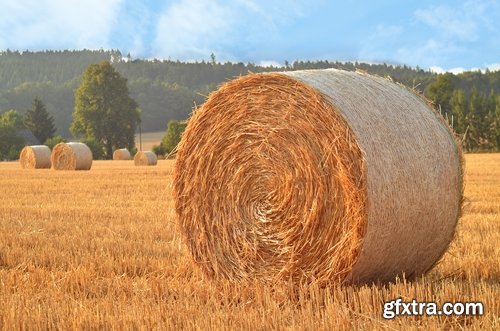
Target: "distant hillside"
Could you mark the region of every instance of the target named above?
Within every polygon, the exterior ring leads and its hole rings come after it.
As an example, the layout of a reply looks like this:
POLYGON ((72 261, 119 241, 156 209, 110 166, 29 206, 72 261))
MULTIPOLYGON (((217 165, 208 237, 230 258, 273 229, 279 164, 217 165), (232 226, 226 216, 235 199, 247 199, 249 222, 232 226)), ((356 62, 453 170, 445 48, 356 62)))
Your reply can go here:
MULTIPOLYGON (((142 132, 164 130, 169 119, 187 119, 195 104, 202 104, 206 95, 217 87, 220 83, 249 72, 279 71, 324 68, 337 68, 347 70, 361 69, 369 73, 390 77, 395 81, 424 92, 429 85, 436 81, 437 74, 422 69, 382 64, 350 63, 321 61, 294 62, 283 67, 262 67, 249 63, 225 63, 207 62, 189 63, 166 60, 136 60, 124 56, 118 51, 90 50, 68 51, 22 52, 8 50, 0 53, 0 112, 11 109, 24 113, 30 106, 32 100, 36 95, 45 103, 48 111, 54 116, 59 133, 67 136, 74 106, 74 90, 78 87, 82 73, 88 65, 108 60, 127 79, 131 95, 138 103, 142 111, 142 132)), ((467 97, 473 89, 485 94, 500 93, 500 72, 470 72, 451 76, 454 89, 463 89, 467 97)))

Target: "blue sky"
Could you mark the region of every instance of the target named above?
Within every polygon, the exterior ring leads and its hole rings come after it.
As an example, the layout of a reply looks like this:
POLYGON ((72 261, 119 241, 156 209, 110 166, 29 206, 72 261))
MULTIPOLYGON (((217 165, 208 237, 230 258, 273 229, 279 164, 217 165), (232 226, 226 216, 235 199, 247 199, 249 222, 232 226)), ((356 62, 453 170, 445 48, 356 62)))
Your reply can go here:
POLYGON ((34 50, 53 49, 117 49, 138 58, 155 58, 189 60, 208 60, 212 51, 220 61, 238 61, 265 64, 292 62, 296 60, 331 60, 402 64, 440 71, 457 71, 481 68, 500 70, 500 0, 433 1, 421 0, 394 1, 390 0, 366 1, 357 0, 331 1, 210 0, 85 0, 0 0, 0 49, 34 50))

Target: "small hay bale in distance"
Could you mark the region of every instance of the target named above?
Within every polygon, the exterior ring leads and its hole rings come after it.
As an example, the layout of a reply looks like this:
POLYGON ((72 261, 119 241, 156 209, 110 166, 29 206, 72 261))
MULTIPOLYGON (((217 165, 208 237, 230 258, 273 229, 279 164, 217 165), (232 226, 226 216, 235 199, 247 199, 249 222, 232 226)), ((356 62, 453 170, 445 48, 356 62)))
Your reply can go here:
POLYGON ((134 164, 137 166, 153 166, 157 164, 157 157, 155 153, 151 151, 140 151, 135 154, 134 159, 134 164))
POLYGON ((32 146, 27 146, 22 149, 19 160, 22 168, 27 169, 47 169, 51 167, 51 151, 49 147, 44 145, 34 145, 32 146))
POLYGON ((92 153, 90 149, 86 144, 78 142, 71 142, 69 143, 60 143, 53 147, 51 158, 52 165, 55 170, 90 170, 92 165, 93 157, 92 153))
POLYGON ((121 148, 123 149, 118 149, 113 152, 113 160, 131 160, 131 155, 127 148, 121 148))
POLYGON ((453 238, 462 203, 462 154, 449 127, 423 99, 409 90, 384 78, 333 69, 247 75, 226 83, 210 95, 204 105, 193 114, 178 146, 174 175, 175 208, 180 229, 196 264, 207 274, 216 278, 235 280, 259 279, 268 282, 281 281, 356 284, 393 281, 397 276, 415 277, 426 273, 444 253, 453 238))

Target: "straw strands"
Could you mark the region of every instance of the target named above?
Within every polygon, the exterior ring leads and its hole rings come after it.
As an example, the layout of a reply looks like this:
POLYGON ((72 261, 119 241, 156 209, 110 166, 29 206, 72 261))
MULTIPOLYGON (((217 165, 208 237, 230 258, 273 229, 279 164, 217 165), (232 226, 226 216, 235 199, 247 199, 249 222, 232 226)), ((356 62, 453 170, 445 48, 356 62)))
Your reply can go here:
POLYGON ((83 143, 75 142, 68 143, 60 143, 56 145, 53 149, 51 157, 52 165, 55 170, 89 170, 92 165, 93 156, 91 151, 88 146, 83 143))
POLYGON ((19 160, 22 168, 29 169, 36 169, 51 168, 51 151, 49 147, 44 145, 34 145, 32 146, 27 146, 22 149, 19 160))
POLYGON ((153 166, 157 164, 157 157, 155 153, 151 151, 140 151, 135 154, 134 159, 134 164, 137 166, 153 166))
POLYGON ((131 159, 131 155, 127 148, 123 148, 122 149, 118 149, 113 152, 113 160, 129 160, 131 159))
POLYGON ((357 73, 334 70, 312 70, 281 73, 254 74, 242 77, 222 85, 191 118, 178 147, 174 177, 175 206, 179 226, 195 262, 207 275, 235 280, 258 279, 271 282, 286 280, 301 282, 365 283, 375 281, 392 281, 397 275, 418 276, 430 269, 443 254, 453 237, 462 202, 462 176, 461 153, 450 130, 423 99, 408 90, 385 79, 357 73))

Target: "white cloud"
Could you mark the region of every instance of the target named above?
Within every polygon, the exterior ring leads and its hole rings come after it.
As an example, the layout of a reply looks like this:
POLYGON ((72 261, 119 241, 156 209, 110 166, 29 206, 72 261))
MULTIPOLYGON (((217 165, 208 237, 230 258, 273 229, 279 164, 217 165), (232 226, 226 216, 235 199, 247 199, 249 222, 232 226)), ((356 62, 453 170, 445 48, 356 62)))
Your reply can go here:
POLYGON ((396 37, 400 36, 403 31, 403 27, 400 25, 392 25, 378 24, 376 28, 375 37, 378 38, 396 37))
POLYGON ((447 72, 455 74, 458 74, 469 71, 480 71, 484 73, 486 69, 490 70, 491 71, 500 71, 500 63, 495 63, 497 64, 493 64, 487 65, 482 68, 474 67, 466 69, 467 68, 461 67, 457 67, 446 69, 443 68, 438 66, 434 66, 428 67, 430 71, 438 74, 442 74, 447 72))
POLYGON ((472 41, 476 39, 478 35, 478 30, 477 11, 465 11, 462 9, 452 8, 442 5, 425 9, 420 9, 415 12, 415 17, 420 21, 432 28, 439 34, 447 38, 458 38, 462 40, 472 41))
POLYGON ((480 38, 480 35, 486 31, 499 33, 499 23, 497 15, 500 14, 500 4, 495 0, 468 0, 459 5, 452 7, 446 5, 432 6, 426 9, 422 9, 416 10, 414 14, 416 19, 431 28, 436 35, 443 39, 453 39, 466 42, 474 41, 480 38))
POLYGON ((441 74, 445 73, 446 71, 446 70, 438 66, 432 66, 428 68, 430 69, 429 70, 434 73, 441 74))
POLYGON ((125 45, 127 47, 125 51, 130 52, 133 57, 140 57, 145 56, 149 48, 147 41, 149 30, 155 27, 157 18, 155 14, 148 6, 147 0, 124 1, 117 15, 117 23, 114 27, 110 39, 112 39, 115 44, 125 45))
POLYGON ((455 67, 457 68, 452 68, 446 71, 454 74, 459 74, 464 72, 467 71, 465 68, 461 67, 455 67))
POLYGON ((64 0, 28 0, 24 1, 12 0, 0 0, 0 48, 26 49, 53 48, 91 48, 108 47, 108 35, 116 21, 116 16, 121 0, 90 0, 86 1, 64 0))
MULTIPOLYGON (((443 68, 453 60, 452 66, 460 63, 462 59, 473 58, 479 52, 478 43, 499 43, 499 25, 497 16, 500 12, 500 7, 497 2, 486 0, 478 0, 474 1, 466 1, 453 7, 446 5, 432 6, 428 8, 416 10, 414 16, 419 23, 430 29, 427 39, 414 42, 400 47, 396 54, 397 60, 404 63, 408 62, 417 63, 421 66, 430 68, 437 67, 443 68)), ((453 69, 442 69, 448 71, 460 72, 464 68, 458 67, 453 69)), ((416 26, 417 30, 423 27, 416 26)))
POLYGON ((275 67, 279 67, 283 66, 283 65, 276 61, 272 60, 263 60, 259 62, 258 65, 264 67, 269 67, 273 66, 275 67))
POLYGON ((500 63, 492 63, 494 64, 490 64, 486 65, 486 69, 487 68, 491 71, 500 71, 500 63))
POLYGON ((230 30, 234 16, 229 8, 222 6, 215 1, 205 0, 198 1, 194 0, 183 0, 170 6, 165 13, 160 16, 157 29, 157 34, 155 42, 155 51, 159 57, 164 56, 171 56, 175 58, 187 56, 190 59, 208 58, 209 54, 217 50, 217 45, 212 46, 206 41, 211 41, 218 38, 223 38, 230 30))
POLYGON ((398 43, 404 31, 403 27, 400 25, 394 25, 378 24, 372 34, 368 36, 368 38, 362 42, 359 53, 358 57, 364 61, 377 61, 384 60, 387 55, 387 46, 390 44, 398 43), (383 45, 383 47, 379 46, 383 45))
POLYGON ((154 56, 180 58, 186 60, 207 59, 212 52, 216 54, 218 60, 237 60, 241 54, 234 54, 239 50, 249 48, 253 41, 270 36, 279 27, 290 23, 302 14, 306 1, 291 1, 287 3, 258 0, 181 0, 172 4, 160 16, 153 48, 154 56))
POLYGON ((286 24, 295 18, 304 16, 305 12, 305 4, 311 6, 310 1, 309 3, 304 1, 294 0, 284 2, 280 1, 256 0, 236 0, 233 2, 240 4, 241 9, 250 10, 259 17, 265 20, 269 24, 276 26, 286 24))
POLYGON ((410 58, 413 63, 417 63, 422 67, 433 67, 443 66, 439 64, 443 64, 449 56, 458 54, 466 51, 466 49, 460 47, 451 41, 444 41, 433 39, 429 39, 423 44, 406 47, 402 47, 397 50, 395 56, 397 60, 403 63, 407 63, 410 58))

